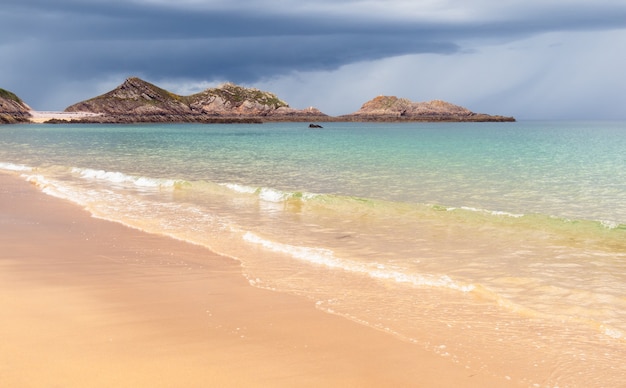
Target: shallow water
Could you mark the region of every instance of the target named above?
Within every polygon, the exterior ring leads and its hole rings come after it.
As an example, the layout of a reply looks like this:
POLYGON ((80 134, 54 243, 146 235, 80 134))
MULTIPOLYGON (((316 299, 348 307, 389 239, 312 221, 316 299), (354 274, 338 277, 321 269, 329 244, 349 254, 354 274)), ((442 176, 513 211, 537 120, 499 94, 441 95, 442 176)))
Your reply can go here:
POLYGON ((81 125, 19 125, 0 128, 0 169, 16 171, 48 193, 77 202, 97 216, 206 246, 240 261, 245 274, 253 285, 313 298, 319 308, 385 331, 466 365, 536 386, 618 386, 625 381, 626 337, 626 152, 626 122, 519 122, 515 123, 376 124, 324 123, 324 129, 311 130, 301 123, 250 125, 137 125, 133 126, 81 125))

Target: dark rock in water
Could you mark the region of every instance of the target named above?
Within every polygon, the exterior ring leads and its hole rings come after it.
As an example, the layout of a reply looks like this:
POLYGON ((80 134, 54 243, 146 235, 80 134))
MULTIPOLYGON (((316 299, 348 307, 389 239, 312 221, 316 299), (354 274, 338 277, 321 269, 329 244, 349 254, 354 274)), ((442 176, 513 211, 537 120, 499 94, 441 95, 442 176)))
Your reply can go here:
POLYGON ((320 125, 311 123, 310 125, 309 123, 309 128, 324 128, 320 125))

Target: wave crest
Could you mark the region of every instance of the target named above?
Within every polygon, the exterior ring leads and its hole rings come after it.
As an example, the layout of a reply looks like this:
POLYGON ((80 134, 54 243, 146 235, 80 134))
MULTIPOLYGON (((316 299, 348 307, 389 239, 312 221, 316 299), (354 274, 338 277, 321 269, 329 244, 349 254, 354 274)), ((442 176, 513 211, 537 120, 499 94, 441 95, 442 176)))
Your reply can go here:
POLYGON ((0 162, 0 169, 3 170, 13 171, 20 172, 29 172, 33 170, 33 168, 25 165, 20 164, 8 163, 0 162))
POLYGON ((297 259, 311 263, 325 266, 331 268, 344 270, 349 272, 362 274, 370 277, 374 279, 389 280, 398 283, 410 284, 417 287, 429 287, 444 288, 464 292, 470 292, 474 290, 475 286, 471 284, 461 284, 455 281, 446 275, 438 276, 434 275, 408 274, 391 270, 385 270, 383 266, 377 265, 373 267, 368 265, 340 259, 335 256, 330 249, 297 246, 270 241, 262 238, 250 232, 246 232, 243 237, 244 241, 251 243, 260 245, 265 248, 274 252, 286 254, 297 259))
POLYGON ((171 179, 153 178, 149 177, 128 175, 124 173, 120 172, 100 170, 85 168, 72 168, 72 173, 79 175, 82 179, 91 180, 102 180, 117 184, 129 185, 141 188, 157 188, 161 189, 166 188, 175 188, 180 186, 184 182, 171 179))

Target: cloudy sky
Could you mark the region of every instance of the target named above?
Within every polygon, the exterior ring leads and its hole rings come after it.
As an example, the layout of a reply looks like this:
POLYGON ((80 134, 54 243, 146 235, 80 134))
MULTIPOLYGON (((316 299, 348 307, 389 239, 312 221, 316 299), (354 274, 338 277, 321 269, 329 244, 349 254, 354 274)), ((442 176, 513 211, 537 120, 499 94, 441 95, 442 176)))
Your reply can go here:
POLYGON ((417 101, 442 99, 479 112, 514 116, 520 119, 626 119, 626 0, 178 0, 3 0, 0 9, 0 87, 15 92, 36 110, 61 110, 74 103, 107 92, 134 75, 181 95, 191 94, 228 81, 273 92, 296 109, 314 106, 328 114, 336 115, 354 112, 366 101, 378 95, 394 95, 417 101))

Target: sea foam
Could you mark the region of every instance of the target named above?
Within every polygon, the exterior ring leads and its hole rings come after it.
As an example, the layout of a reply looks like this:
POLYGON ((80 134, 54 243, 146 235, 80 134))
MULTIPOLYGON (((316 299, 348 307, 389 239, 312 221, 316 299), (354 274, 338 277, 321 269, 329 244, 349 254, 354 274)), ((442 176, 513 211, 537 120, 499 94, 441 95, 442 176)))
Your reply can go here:
POLYGON ((30 167, 20 164, 8 163, 0 162, 0 169, 4 170, 22 172, 29 171, 34 170, 30 167))
POLYGON ((305 199, 315 198, 318 194, 284 191, 277 189, 265 187, 254 187, 231 183, 222 183, 220 185, 238 193, 247 194, 255 194, 263 201, 275 203, 280 203, 294 198, 305 199))
POLYGON ((286 254, 300 260, 334 269, 341 269, 349 272, 362 274, 374 279, 389 280, 398 283, 410 284, 417 287, 427 287, 444 288, 464 292, 471 292, 475 287, 471 284, 464 285, 457 282, 446 275, 439 276, 435 275, 409 274, 391 270, 385 270, 384 266, 378 265, 371 266, 366 264, 358 263, 337 258, 331 250, 323 248, 303 247, 275 242, 264 239, 250 232, 246 232, 243 237, 244 241, 260 245, 265 248, 274 252, 286 254))
POLYGON ((177 185, 178 181, 171 179, 150 178, 148 177, 128 175, 121 172, 108 171, 84 168, 73 168, 71 173, 78 174, 82 179, 95 180, 102 180, 117 184, 127 184, 142 188, 172 188, 177 185))
POLYGON ((251 194, 255 193, 257 189, 253 187, 237 184, 229 183, 220 184, 220 185, 226 187, 231 190, 240 193, 251 194))

